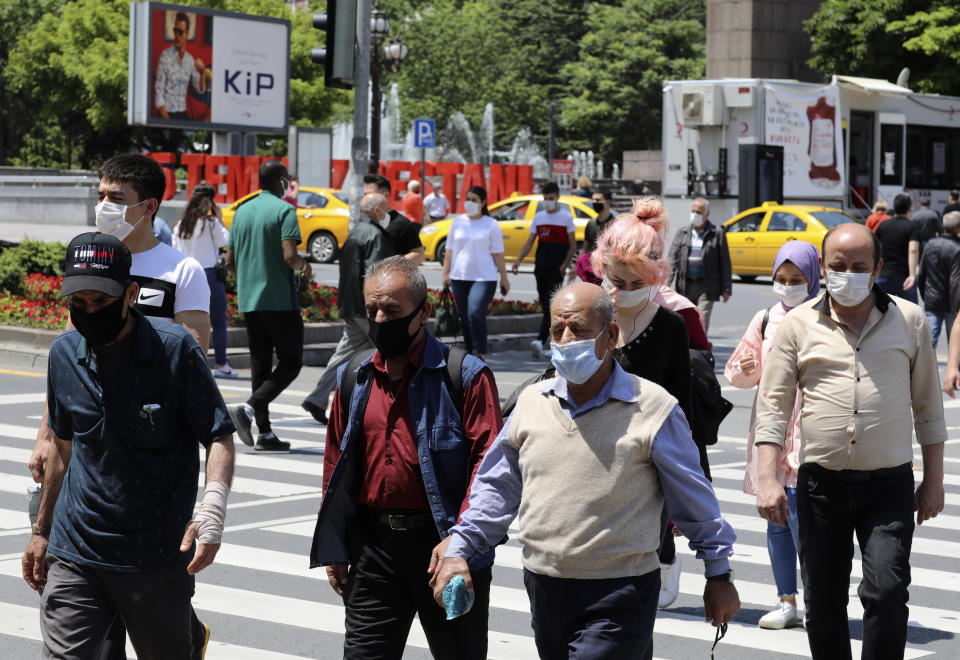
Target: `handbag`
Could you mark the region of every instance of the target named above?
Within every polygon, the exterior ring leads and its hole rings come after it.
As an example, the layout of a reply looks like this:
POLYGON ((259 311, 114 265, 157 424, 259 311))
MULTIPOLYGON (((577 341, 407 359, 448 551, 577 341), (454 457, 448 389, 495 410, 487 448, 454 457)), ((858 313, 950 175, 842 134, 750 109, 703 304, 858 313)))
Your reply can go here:
POLYGON ((453 295, 449 287, 445 287, 441 293, 435 315, 435 332, 436 336, 451 336, 455 337, 459 335, 461 331, 461 325, 459 315, 453 295))
MULTIPOLYGON (((218 253, 217 260, 215 264, 216 271, 215 276, 217 281, 224 283, 227 281, 227 267, 224 255, 224 248, 217 248, 218 253)), ((212 243, 214 242, 213 229, 213 224, 214 220, 210 221, 204 220, 207 222, 212 243)))

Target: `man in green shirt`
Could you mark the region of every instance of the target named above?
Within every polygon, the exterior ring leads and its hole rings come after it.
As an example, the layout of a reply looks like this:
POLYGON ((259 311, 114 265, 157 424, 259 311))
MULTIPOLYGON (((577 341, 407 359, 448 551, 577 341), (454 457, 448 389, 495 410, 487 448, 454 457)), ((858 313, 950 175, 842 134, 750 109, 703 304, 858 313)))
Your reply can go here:
POLYGON ((239 312, 244 314, 251 360, 252 395, 246 402, 229 408, 240 438, 246 444, 262 451, 288 451, 291 444, 278 439, 271 429, 268 406, 297 376, 302 366, 303 324, 298 298, 298 280, 312 276, 310 265, 296 251, 301 239, 295 209, 282 199, 290 185, 290 175, 281 160, 269 160, 260 165, 259 176, 261 193, 242 205, 235 214, 228 242, 227 261, 237 278, 239 312), (259 435, 254 446, 252 423, 255 419, 259 435), (277 353, 278 365, 273 367, 273 352, 277 353))

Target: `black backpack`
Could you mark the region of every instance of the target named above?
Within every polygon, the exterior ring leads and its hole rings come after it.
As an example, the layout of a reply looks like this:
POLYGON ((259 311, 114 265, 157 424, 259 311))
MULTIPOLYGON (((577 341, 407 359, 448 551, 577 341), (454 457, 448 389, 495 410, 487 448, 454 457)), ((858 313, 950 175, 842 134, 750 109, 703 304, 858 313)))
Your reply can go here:
MULTIPOLYGON (((443 374, 447 389, 462 419, 463 397, 464 393, 462 371, 463 362, 467 353, 462 348, 445 346, 444 355, 447 362, 443 374)), ((353 356, 347 364, 340 383, 339 394, 341 409, 344 419, 347 419, 352 394, 357 382, 357 370, 362 363, 373 354, 361 352, 353 356)))

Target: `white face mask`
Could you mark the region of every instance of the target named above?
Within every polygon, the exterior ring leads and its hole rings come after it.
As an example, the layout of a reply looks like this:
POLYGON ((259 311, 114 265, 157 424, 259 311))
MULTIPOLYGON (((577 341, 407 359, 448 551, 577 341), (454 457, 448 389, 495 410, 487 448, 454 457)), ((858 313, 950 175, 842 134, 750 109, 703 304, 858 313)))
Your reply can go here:
POLYGON ((807 285, 797 285, 787 286, 776 281, 773 285, 773 291, 780 299, 784 305, 791 308, 795 307, 805 301, 808 295, 808 289, 807 285))
POLYGON ((873 273, 855 273, 831 271, 827 270, 826 275, 826 284, 829 295, 839 304, 848 307, 856 306, 865 300, 869 294, 871 289, 870 278, 873 273))
POLYGON ((702 214, 695 212, 691 212, 690 219, 691 223, 694 227, 699 228, 703 226, 705 221, 702 214))
POLYGON ((606 331, 606 326, 596 338, 577 341, 564 344, 551 343, 551 360, 559 375, 571 383, 582 384, 595 374, 606 358, 607 352, 602 359, 596 357, 595 349, 596 341, 606 331))
POLYGON ((127 208, 138 206, 149 200, 144 200, 137 204, 127 206, 109 201, 105 199, 95 207, 96 227, 102 233, 111 235, 122 241, 131 234, 135 227, 142 221, 146 214, 142 215, 135 223, 131 224, 125 221, 125 215, 127 208))
POLYGON ((384 217, 376 221, 383 229, 387 229, 387 228, 391 221, 391 217, 388 212, 384 212, 384 217))
POLYGON ((543 202, 544 209, 549 212, 553 211, 557 208, 557 204, 558 204, 557 200, 552 200, 544 199, 543 202))
POLYGON ((613 289, 617 287, 604 276, 601 287, 610 294, 617 309, 631 309, 643 305, 644 307, 651 297, 652 287, 648 286, 644 286, 631 291, 621 290, 619 289, 612 293, 613 289))
POLYGON ((464 202, 464 209, 465 213, 469 216, 478 216, 481 212, 481 207, 480 203, 468 200, 464 202))

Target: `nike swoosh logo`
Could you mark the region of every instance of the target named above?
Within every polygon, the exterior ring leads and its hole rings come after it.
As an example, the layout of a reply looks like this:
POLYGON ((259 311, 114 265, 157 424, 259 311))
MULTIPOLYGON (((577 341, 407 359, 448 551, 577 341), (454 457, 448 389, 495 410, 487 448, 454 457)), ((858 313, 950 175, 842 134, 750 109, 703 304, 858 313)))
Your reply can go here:
POLYGON ((140 301, 147 301, 163 294, 156 293, 158 294, 144 295, 142 294, 140 297, 140 301))

